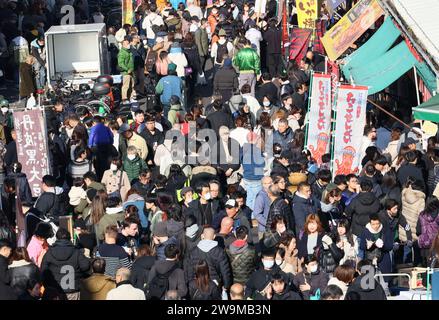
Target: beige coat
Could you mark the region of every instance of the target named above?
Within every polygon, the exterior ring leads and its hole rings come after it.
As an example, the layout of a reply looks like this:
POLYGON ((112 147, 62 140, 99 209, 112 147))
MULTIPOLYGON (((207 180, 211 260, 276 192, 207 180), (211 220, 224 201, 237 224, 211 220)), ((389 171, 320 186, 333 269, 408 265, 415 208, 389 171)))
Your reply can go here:
POLYGON ((131 146, 135 146, 137 149, 139 157, 143 159, 144 160, 146 159, 148 154, 148 150, 146 142, 144 138, 137 134, 133 132, 133 136, 128 140, 128 147, 131 146))
POLYGON ((123 172, 122 179, 120 186, 119 185, 120 180, 121 176, 121 172, 119 169, 115 175, 112 170, 109 169, 104 172, 101 183, 105 186, 108 194, 110 194, 116 191, 120 190, 121 197, 123 202, 126 200, 126 196, 128 192, 131 188, 131 185, 128 176, 126 172, 123 172))
MULTIPOLYGON (((422 191, 414 190, 411 187, 402 189, 402 213, 406 219, 408 224, 410 225, 413 239, 413 241, 417 240, 416 231, 416 227, 418 219, 420 212, 424 210, 425 206, 425 200, 426 196, 422 191)), ((399 230, 399 237, 402 242, 407 241, 406 234, 403 228, 400 225, 399 230)))
POLYGON ((397 159, 398 161, 399 147, 399 140, 395 140, 397 141, 390 141, 387 147, 383 152, 384 154, 386 153, 390 155, 391 157, 391 165, 392 167, 396 167, 397 159))

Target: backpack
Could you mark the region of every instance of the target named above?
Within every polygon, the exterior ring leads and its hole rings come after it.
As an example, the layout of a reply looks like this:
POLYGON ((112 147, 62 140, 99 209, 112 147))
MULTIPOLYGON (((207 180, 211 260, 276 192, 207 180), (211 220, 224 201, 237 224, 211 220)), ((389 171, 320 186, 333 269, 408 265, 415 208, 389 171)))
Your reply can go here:
POLYGON ((157 273, 148 285, 146 285, 145 291, 146 299, 149 300, 158 300, 162 299, 165 295, 169 288, 169 278, 172 273, 179 267, 176 263, 169 271, 164 274, 157 273))
POLYGON ((226 41, 225 43, 221 45, 222 44, 217 43, 217 49, 216 62, 217 64, 221 64, 223 61, 223 57, 229 53, 227 47, 228 42, 226 41))
POLYGON ((147 71, 147 72, 151 73, 152 72, 155 70, 155 66, 157 59, 157 53, 153 50, 151 48, 148 52, 145 62, 145 67, 147 71))
POLYGON ((427 214, 422 213, 419 217, 421 224, 422 232, 418 239, 419 248, 423 249, 427 249, 431 248, 432 245, 435 238, 439 231, 439 215, 434 219, 430 216, 425 215, 427 214))

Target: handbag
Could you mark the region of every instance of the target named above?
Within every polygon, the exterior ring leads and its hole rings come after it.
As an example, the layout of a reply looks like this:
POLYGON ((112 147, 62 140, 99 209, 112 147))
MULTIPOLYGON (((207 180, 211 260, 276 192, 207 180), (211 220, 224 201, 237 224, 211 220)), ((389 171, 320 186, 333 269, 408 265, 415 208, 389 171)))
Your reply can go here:
POLYGON ((190 76, 193 72, 193 71, 192 67, 186 67, 184 68, 185 76, 190 76))

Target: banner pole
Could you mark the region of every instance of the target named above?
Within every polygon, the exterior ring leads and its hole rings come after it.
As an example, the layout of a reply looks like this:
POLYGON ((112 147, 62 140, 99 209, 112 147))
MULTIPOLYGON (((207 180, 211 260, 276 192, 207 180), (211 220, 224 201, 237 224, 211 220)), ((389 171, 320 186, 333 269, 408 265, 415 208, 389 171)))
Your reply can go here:
POLYGON ((416 91, 416 94, 418 106, 421 104, 420 101, 419 89, 418 78, 416 68, 416 66, 413 66, 414 75, 416 91))
MULTIPOLYGON (((314 72, 312 71, 311 73, 309 90, 308 107, 308 113, 307 111, 308 119, 308 124, 306 125, 305 134, 305 143, 304 150, 308 150, 308 140, 309 122, 309 115, 311 103, 312 97, 312 85, 314 76, 314 72)), ((304 123, 307 119, 304 118, 304 123)), ((305 126, 305 123, 304 124, 305 126)))
POLYGON ((332 111, 334 121, 333 122, 331 117, 331 128, 332 126, 331 135, 331 171, 333 177, 334 175, 335 170, 334 165, 334 156, 335 136, 335 130, 337 114, 336 106, 338 95, 338 88, 340 84, 340 83, 337 82, 337 87, 334 96, 332 111))

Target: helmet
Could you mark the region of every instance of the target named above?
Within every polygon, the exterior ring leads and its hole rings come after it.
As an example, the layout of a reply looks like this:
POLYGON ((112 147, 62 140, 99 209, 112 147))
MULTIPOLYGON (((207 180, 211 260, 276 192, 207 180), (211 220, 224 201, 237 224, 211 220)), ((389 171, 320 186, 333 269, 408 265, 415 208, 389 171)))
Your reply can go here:
POLYGON ((4 99, 6 98, 1 97, 0 100, 0 108, 7 107, 9 107, 9 103, 8 100, 4 99))
POLYGON ((96 83, 93 88, 93 92, 97 95, 106 95, 110 92, 110 88, 107 84, 103 83, 96 83))
POLYGON ((102 75, 100 76, 96 79, 96 83, 100 83, 107 84, 111 86, 113 85, 113 77, 109 75, 102 75))
POLYGON ((82 92, 86 92, 84 91, 90 90, 90 86, 88 84, 84 83, 83 83, 79 85, 79 90, 82 92))

